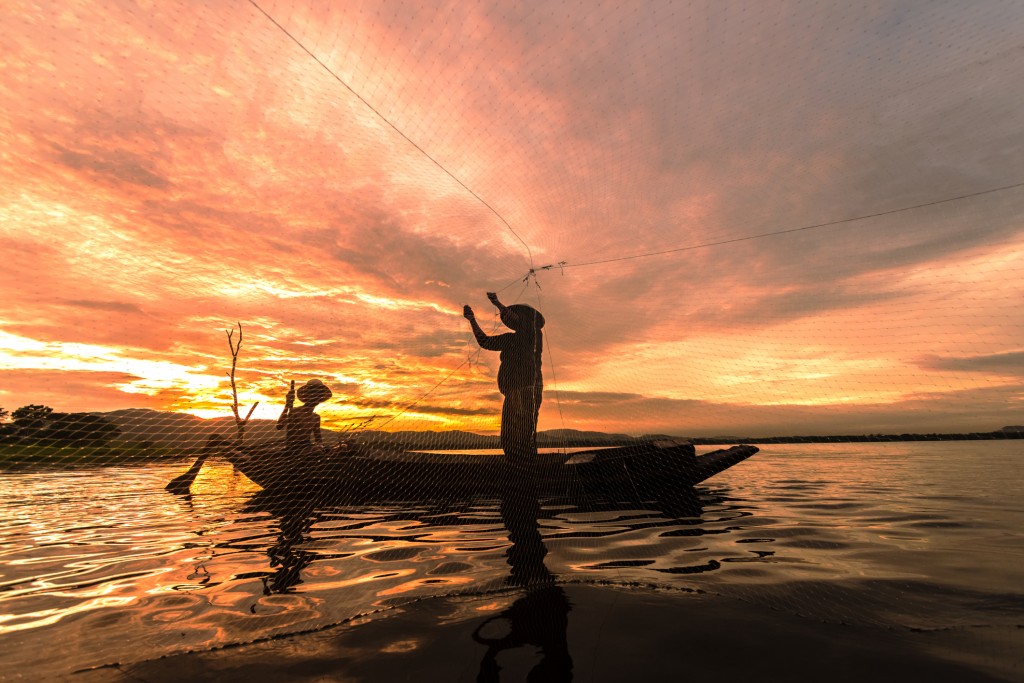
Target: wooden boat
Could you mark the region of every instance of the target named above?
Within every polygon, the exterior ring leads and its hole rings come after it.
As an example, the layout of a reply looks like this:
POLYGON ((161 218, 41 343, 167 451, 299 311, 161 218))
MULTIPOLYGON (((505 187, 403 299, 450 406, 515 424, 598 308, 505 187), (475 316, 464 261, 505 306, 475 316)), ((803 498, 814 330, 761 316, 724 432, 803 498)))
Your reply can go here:
POLYGON ((325 457, 290 456, 275 446, 231 450, 223 454, 235 468, 265 490, 295 497, 364 500, 401 500, 472 495, 501 495, 520 485, 527 485, 540 496, 621 495, 659 495, 698 484, 753 455, 759 448, 745 444, 697 456, 691 444, 674 442, 650 442, 632 446, 567 453, 539 454, 534 462, 518 466, 500 455, 425 453, 361 446, 325 457))

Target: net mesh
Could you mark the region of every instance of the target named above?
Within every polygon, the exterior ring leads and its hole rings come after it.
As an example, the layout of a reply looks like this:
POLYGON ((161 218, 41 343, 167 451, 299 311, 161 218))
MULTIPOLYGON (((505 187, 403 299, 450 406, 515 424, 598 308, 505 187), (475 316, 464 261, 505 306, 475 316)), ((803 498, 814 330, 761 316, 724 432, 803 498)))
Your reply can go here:
MULTIPOLYGON (((26 507, 50 500, 98 465, 111 465, 135 498, 106 501, 124 526, 144 509, 191 515, 161 579, 148 574, 140 586, 200 603, 212 576, 255 598, 293 595, 295 605, 181 647, 173 629, 147 622, 122 653, 98 631, 69 666, 82 668, 320 628, 411 598, 485 592, 501 586, 607 581, 726 593, 762 605, 832 621, 892 625, 838 587, 796 582, 767 593, 744 563, 768 561, 774 550, 742 557, 686 540, 723 532, 765 492, 744 480, 777 476, 756 456, 718 479, 708 452, 744 442, 905 438, 906 434, 993 439, 1019 436, 1024 326, 1024 156, 1021 152, 1021 6, 1008 2, 856 6, 845 3, 412 4, 359 2, 89 3, 20 4, 4 16, 0 214, 5 246, 0 359, 4 462, 26 507), (534 461, 510 464, 502 454, 499 354, 481 348, 462 312, 469 303, 488 336, 509 332, 484 293, 543 312, 543 384, 534 461), (634 548, 579 540, 660 529, 679 544, 653 559, 634 548), (284 444, 296 414, 325 428, 300 450, 284 444), (325 402, 289 401, 289 389, 319 379, 333 392, 325 402), (416 556, 440 545, 481 561, 419 562, 416 556), (364 559, 402 564, 394 575, 366 570, 364 559)), ((56 578, 8 569, 11 615, 32 599, 27 584, 56 578)), ((888 584, 869 593, 871 605, 893 605, 888 584)), ((122 606, 82 595, 86 612, 122 606)))

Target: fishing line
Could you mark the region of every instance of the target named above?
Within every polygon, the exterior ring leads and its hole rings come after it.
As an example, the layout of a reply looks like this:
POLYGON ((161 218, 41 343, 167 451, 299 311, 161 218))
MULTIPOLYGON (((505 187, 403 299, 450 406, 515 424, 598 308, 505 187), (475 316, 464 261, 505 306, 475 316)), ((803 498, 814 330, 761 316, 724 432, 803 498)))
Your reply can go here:
MULTIPOLYGON (((565 444, 565 423, 559 395, 557 379, 553 355, 551 351, 550 334, 549 332, 546 348, 546 353, 554 387, 553 389, 562 429, 561 440, 563 453, 567 452, 565 444)), ((538 306, 538 310, 543 316, 543 308, 541 291, 538 284, 536 295, 538 306)), ((531 274, 537 280, 532 268, 530 272, 523 280, 528 282, 531 274)))
MULTIPOLYGON (((596 265, 633 260, 723 245, 841 225, 953 202, 1018 188, 1024 186, 1024 181, 1009 185, 905 207, 799 227, 656 251, 578 263, 558 262, 557 266, 561 269, 596 265)), ((332 77, 387 125, 496 216, 526 249, 531 267, 522 281, 527 282, 532 278, 537 285, 537 271, 554 269, 555 263, 535 269, 531 248, 498 211, 393 123, 352 87, 254 0, 248 1, 255 8, 332 77)), ((387 420, 386 424, 403 414, 431 394, 466 364, 471 359, 467 357, 458 366, 427 392, 400 412, 387 420)), ((553 379, 555 375, 553 359, 549 348, 548 359, 553 379)), ((556 389, 556 400, 564 429, 564 422, 558 393, 556 389)), ((504 291, 510 284, 497 291, 504 291)))
MULTIPOLYGON (((340 84, 399 135, 496 216, 526 249, 532 272, 534 263, 531 248, 498 211, 401 130, 354 89, 254 0, 248 2, 255 8, 340 84)), ((401 416, 430 395, 471 360, 467 357, 447 375, 425 393, 376 428, 379 429, 401 416)), ((497 291, 502 292, 521 278, 517 278, 497 291)))
POLYGON ((503 216, 486 201, 407 135, 357 92, 275 19, 254 0, 248 0, 252 5, 308 55, 339 83, 391 128, 496 216, 526 249, 532 267, 533 261, 532 251, 528 245, 503 216))
MULTIPOLYGON (((565 425, 564 416, 561 405, 554 360, 551 350, 550 335, 548 335, 548 341, 546 353, 554 387, 553 389, 562 429, 561 437, 563 454, 567 454, 567 447, 565 443, 565 425)), ((642 505, 641 497, 627 464, 622 463, 628 481, 638 505, 642 505)), ((543 314, 543 310, 541 290, 538 282, 536 297, 539 311, 543 314)), ((582 491, 587 489, 585 480, 581 477, 577 477, 577 481, 582 491)), ((527 283, 531 276, 536 280, 536 271, 532 268, 524 279, 527 283)), ((537 270, 550 270, 552 266, 546 266, 537 270)), ((620 573, 620 569, 616 569, 616 573, 620 573)), ((562 261, 559 266, 565 266, 562 261)))
MULTIPOLYGON (((566 430, 563 411, 560 400, 560 396, 549 334, 546 353, 554 387, 553 391, 555 398, 562 430, 560 437, 562 445, 561 449, 563 454, 568 455, 566 443, 566 430)), ((574 472, 576 482, 586 499, 592 500, 596 498, 588 489, 586 480, 576 472, 574 472)), ((627 467, 626 474, 638 505, 642 506, 639 493, 627 467)), ((543 306, 541 290, 538 283, 536 293, 538 310, 543 314, 543 306)), ((613 569, 620 581, 624 582, 623 568, 617 566, 613 569)), ((536 273, 532 268, 523 279, 527 285, 532 275, 536 283, 536 273)), ((610 615, 611 606, 602 624, 602 630, 610 615)), ((551 269, 550 265, 541 269, 551 269)), ((626 468, 625 462, 622 467, 626 468)))
MULTIPOLYGON (((404 414, 425 399, 459 371, 462 367, 471 362, 473 354, 470 354, 457 366, 436 384, 425 393, 384 422, 375 428, 380 429, 392 421, 404 414)), ((503 291, 520 280, 522 278, 517 278, 512 281, 497 291, 499 292, 503 291)), ((515 300, 517 303, 525 291, 525 286, 515 300)), ((498 323, 496 320, 492 327, 492 333, 497 329, 498 323)), ((478 348, 475 353, 478 357, 482 349, 478 348)))
MULTIPOLYGON (((554 387, 554 393, 562 430, 560 436, 562 454, 567 455, 565 422, 560 399, 553 355, 551 351, 550 334, 548 334, 548 341, 546 353, 554 387)), ((549 265, 537 269, 531 268, 521 280, 527 288, 532 278, 537 287, 536 295, 537 299, 537 310, 543 315, 542 291, 537 281, 536 270, 549 270, 555 266, 549 265)), ((596 498, 588 489, 587 482, 577 471, 573 471, 577 485, 584 494, 585 499, 592 500, 596 498)), ((606 611, 598 633, 603 632, 605 624, 610 620, 611 611, 614 607, 615 601, 606 611)), ((642 505, 639 494, 627 469, 627 475, 638 505, 642 505)), ((623 568, 616 566, 612 569, 621 582, 625 583, 624 572, 623 568)), ((564 266, 566 262, 560 262, 558 266, 564 266)))
POLYGON ((531 274, 541 270, 549 270, 555 267, 566 268, 581 267, 643 258, 698 249, 787 234, 850 223, 919 209, 1018 188, 1024 186, 1024 181, 1014 184, 961 195, 906 207, 811 225, 770 232, 675 248, 665 250, 579 263, 571 263, 564 261, 530 270, 531 274))

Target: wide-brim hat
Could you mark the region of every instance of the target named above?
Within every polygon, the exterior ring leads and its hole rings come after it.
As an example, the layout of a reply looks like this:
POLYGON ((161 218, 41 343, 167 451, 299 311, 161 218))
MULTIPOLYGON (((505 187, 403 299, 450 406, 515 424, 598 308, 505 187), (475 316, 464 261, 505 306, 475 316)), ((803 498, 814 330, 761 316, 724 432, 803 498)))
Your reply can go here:
POLYGON ((312 379, 308 381, 296 391, 296 396, 302 403, 321 403, 331 398, 333 394, 329 388, 320 380, 316 379, 312 379))
POLYGON ((506 307, 506 311, 501 317, 503 324, 512 329, 518 331, 525 331, 531 329, 539 329, 543 328, 545 324, 545 320, 542 314, 532 307, 526 304, 515 304, 506 307))

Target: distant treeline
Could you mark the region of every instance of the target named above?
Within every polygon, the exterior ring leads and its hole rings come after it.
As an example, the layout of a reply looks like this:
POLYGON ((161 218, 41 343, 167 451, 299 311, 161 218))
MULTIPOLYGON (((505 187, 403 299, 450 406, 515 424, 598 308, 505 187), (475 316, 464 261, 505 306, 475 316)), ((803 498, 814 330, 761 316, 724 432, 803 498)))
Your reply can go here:
POLYGON ((120 430, 118 426, 103 416, 90 413, 60 413, 45 405, 30 404, 19 408, 10 413, 0 407, 0 443, 27 445, 62 446, 103 446, 120 435, 120 430))
POLYGON ((36 465, 54 466, 64 468, 82 465, 115 464, 152 461, 164 454, 144 443, 119 443, 115 441, 121 434, 120 428, 110 420, 100 415, 88 413, 60 413, 45 405, 30 404, 9 412, 0 407, 0 465, 6 468, 36 465))
POLYGON ((822 435, 806 436, 693 438, 689 440, 696 445, 717 445, 733 443, 762 444, 834 443, 881 442, 938 441, 985 440, 1024 439, 1024 428, 1014 429, 1007 429, 991 432, 956 433, 902 434, 839 435, 827 436, 822 435))

